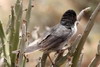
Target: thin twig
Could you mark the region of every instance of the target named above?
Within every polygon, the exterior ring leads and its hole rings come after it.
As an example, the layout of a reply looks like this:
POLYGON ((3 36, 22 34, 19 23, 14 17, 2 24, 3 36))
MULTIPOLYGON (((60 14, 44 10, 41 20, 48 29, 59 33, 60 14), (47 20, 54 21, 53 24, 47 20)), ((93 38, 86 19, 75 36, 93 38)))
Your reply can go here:
POLYGON ((63 53, 65 52, 61 52, 61 54, 60 52, 55 60, 55 64, 62 56, 63 58, 63 53))
POLYGON ((83 54, 81 54, 78 62, 78 66, 76 67, 81 67, 83 56, 83 54))
POLYGON ((96 67, 98 62, 100 61, 100 40, 97 48, 97 54, 96 55, 91 62, 88 67, 96 67))
POLYGON ((26 38, 26 24, 23 20, 22 27, 22 37, 20 47, 19 59, 18 63, 19 61, 18 65, 19 63, 19 67, 21 67, 23 65, 24 59, 23 61, 23 56, 25 48, 26 38))
POLYGON ((71 67, 77 67, 77 64, 79 60, 80 55, 82 50, 87 37, 89 35, 90 31, 92 28, 94 24, 94 21, 96 17, 100 10, 100 2, 97 7, 92 14, 89 20, 85 30, 82 37, 76 50, 73 58, 72 65, 71 67))
POLYGON ((30 21, 31 14, 32 6, 32 0, 29 0, 28 8, 26 12, 26 17, 25 18, 27 23, 26 24, 26 29, 28 32, 27 28, 28 30, 28 25, 30 21))
POLYGON ((49 54, 50 53, 46 53, 44 52, 42 56, 41 63, 41 67, 45 67, 46 62, 47 58, 47 57, 49 54))

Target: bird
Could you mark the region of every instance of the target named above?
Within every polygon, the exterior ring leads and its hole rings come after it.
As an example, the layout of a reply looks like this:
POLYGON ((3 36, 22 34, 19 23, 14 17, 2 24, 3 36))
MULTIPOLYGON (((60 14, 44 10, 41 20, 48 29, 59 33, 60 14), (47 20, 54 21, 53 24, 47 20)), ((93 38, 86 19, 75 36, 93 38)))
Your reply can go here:
POLYGON ((27 53, 33 52, 37 50, 39 50, 45 52, 49 52, 58 51, 62 49, 68 42, 73 36, 77 31, 77 21, 76 23, 77 19, 77 16, 75 11, 71 9, 70 9, 66 11, 65 12, 62 16, 60 22, 61 23, 59 23, 54 26, 49 29, 51 30, 47 30, 39 39, 34 42, 30 43, 25 49, 24 52, 27 53))

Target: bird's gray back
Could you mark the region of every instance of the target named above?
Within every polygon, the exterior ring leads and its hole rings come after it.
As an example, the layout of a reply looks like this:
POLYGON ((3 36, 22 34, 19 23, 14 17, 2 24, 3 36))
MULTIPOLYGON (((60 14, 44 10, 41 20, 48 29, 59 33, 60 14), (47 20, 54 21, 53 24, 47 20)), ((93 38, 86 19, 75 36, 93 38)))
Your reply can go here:
POLYGON ((67 39, 68 41, 69 36, 70 38, 72 34, 71 35, 72 30, 65 27, 65 26, 59 24, 51 28, 51 30, 47 31, 41 39, 42 39, 38 45, 41 49, 42 50, 48 50, 46 51, 51 50, 56 50, 56 48, 57 48, 61 47, 59 46, 63 44, 61 43, 64 43, 67 39))

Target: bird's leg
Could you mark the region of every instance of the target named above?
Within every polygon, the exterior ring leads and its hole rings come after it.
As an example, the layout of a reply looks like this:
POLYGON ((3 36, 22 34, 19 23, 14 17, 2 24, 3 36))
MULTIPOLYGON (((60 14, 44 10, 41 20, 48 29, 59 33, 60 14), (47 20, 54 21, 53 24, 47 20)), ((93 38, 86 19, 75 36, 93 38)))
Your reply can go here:
POLYGON ((53 67, 54 65, 54 64, 49 54, 48 57, 49 57, 51 64, 52 62, 53 67))

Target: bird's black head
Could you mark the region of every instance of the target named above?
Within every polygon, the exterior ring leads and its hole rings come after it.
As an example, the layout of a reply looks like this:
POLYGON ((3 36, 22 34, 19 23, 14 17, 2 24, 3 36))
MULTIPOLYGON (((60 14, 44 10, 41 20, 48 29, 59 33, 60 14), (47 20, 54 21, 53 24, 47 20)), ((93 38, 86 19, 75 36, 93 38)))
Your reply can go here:
POLYGON ((74 25, 74 24, 76 20, 76 14, 74 10, 69 10, 67 11, 63 14, 63 15, 61 19, 61 22, 60 23, 65 26, 70 26, 74 25))

